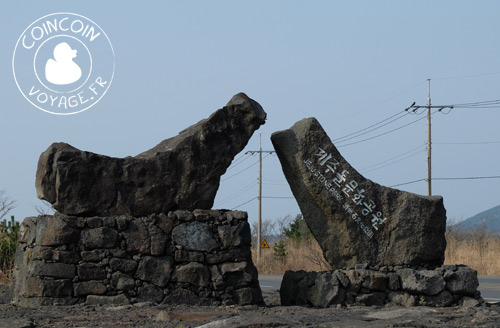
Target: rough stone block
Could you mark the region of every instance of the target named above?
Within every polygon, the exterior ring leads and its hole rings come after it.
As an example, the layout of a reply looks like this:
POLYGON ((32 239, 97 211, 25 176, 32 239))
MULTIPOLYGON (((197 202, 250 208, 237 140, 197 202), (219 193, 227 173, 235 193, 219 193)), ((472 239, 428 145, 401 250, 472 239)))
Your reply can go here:
POLYGON ((118 232, 113 229, 105 227, 100 227, 98 228, 90 229, 82 231, 82 242, 84 246, 88 249, 100 249, 104 248, 106 249, 115 247, 117 243, 118 237, 118 232))
POLYGON ((49 202, 60 212, 70 215, 93 216, 129 215, 136 216, 149 215, 153 213, 167 213, 171 210, 180 209, 190 210, 211 208, 222 176, 231 163, 235 155, 243 149, 254 132, 265 122, 266 114, 259 104, 242 93, 234 96, 225 107, 215 112, 209 117, 181 131, 179 135, 163 141, 151 149, 133 157, 115 158, 79 150, 66 143, 54 143, 40 155, 36 175, 37 196, 49 202))
POLYGON ((180 245, 188 250, 197 251, 202 251, 209 252, 215 248, 219 247, 218 243, 215 238, 211 229, 207 224, 195 221, 190 223, 185 223, 177 226, 173 229, 172 236, 173 241, 178 245, 180 245))
POLYGON ((156 224, 157 222, 159 228, 164 232, 168 239, 169 241, 175 223, 173 219, 163 213, 160 213, 156 218, 156 224))
POLYGON ((36 246, 31 250, 31 260, 41 260, 57 262, 65 263, 70 264, 75 264, 82 260, 78 252, 72 251, 66 251, 54 250, 52 247, 36 246))
POLYGON ((394 291, 390 293, 389 292, 388 297, 389 301, 397 305, 401 305, 407 307, 411 307, 416 305, 416 300, 415 296, 412 295, 407 292, 399 291, 394 291))
POLYGON ((163 290, 153 285, 147 284, 143 286, 138 288, 137 297, 138 301, 148 302, 161 303, 165 297, 163 290))
POLYGON ((176 250, 175 253, 175 261, 178 262, 204 262, 204 258, 205 258, 202 252, 182 250, 176 250))
POLYGON ((345 290, 341 288, 338 280, 336 276, 330 272, 321 272, 315 275, 314 283, 307 292, 307 298, 311 305, 315 307, 321 308, 325 308, 333 304, 343 304, 345 297, 345 290))
POLYGON ((153 225, 148 227, 149 235, 151 239, 151 247, 149 253, 154 256, 159 256, 164 254, 165 246, 166 246, 167 238, 165 234, 161 229, 153 225))
POLYGON ((418 300, 418 304, 422 306, 442 307, 446 307, 449 306, 453 304, 453 296, 447 291, 443 291, 438 294, 433 296, 422 295, 421 294, 417 300, 418 300))
POLYGON ((386 290, 388 283, 388 276, 385 274, 379 272, 373 271, 369 271, 363 270, 364 274, 363 275, 363 280, 362 287, 368 288, 370 290, 375 291, 379 291, 383 292, 386 290))
POLYGON ((401 286, 400 283, 399 275, 397 273, 393 272, 389 272, 388 275, 388 286, 389 290, 394 291, 399 290, 401 286))
POLYGON ((74 297, 89 295, 89 294, 96 295, 102 295, 106 293, 107 293, 107 289, 105 285, 102 281, 82 281, 84 282, 80 282, 74 283, 74 297))
POLYGON ((346 275, 349 280, 350 284, 348 288, 348 291, 355 293, 359 292, 362 286, 363 280, 359 272, 355 270, 347 270, 345 271, 344 271, 346 275))
POLYGON ((341 284, 343 288, 347 288, 349 286, 350 282, 346 275, 340 270, 335 270, 335 272, 334 273, 337 278, 341 284))
POLYGON ((33 276, 37 276, 50 277, 64 279, 73 279, 75 276, 75 265, 71 264, 59 263, 48 263, 41 261, 32 261, 28 270, 33 276))
POLYGON ((195 305, 199 305, 200 301, 200 298, 194 293, 190 290, 182 288, 176 288, 168 295, 166 297, 163 302, 163 303, 168 304, 178 304, 195 305))
POLYGON ((280 293, 281 305, 285 306, 298 305, 308 305, 307 291, 314 283, 315 278, 314 273, 308 273, 304 271, 286 271, 283 277, 280 289, 280 293))
POLYGON ((446 283, 443 277, 438 272, 430 270, 416 270, 407 268, 396 271, 400 277, 401 281, 402 289, 407 291, 425 295, 432 296, 438 294, 444 290, 446 283))
POLYGON ((261 294, 260 289, 252 288, 247 288, 249 287, 246 288, 238 289, 233 292, 233 297, 236 304, 241 305, 259 304, 263 304, 263 300, 261 294))
POLYGON ((210 274, 208 268, 200 263, 193 262, 179 267, 177 267, 172 276, 173 281, 189 283, 195 286, 208 287, 210 280, 210 274))
POLYGON ((125 231, 122 232, 122 234, 125 238, 128 252, 136 253, 149 254, 151 246, 151 239, 149 234, 149 230, 142 220, 138 219, 133 219, 135 220, 130 220, 125 231))
POLYGON ((474 296, 479 286, 477 275, 477 271, 473 269, 468 267, 460 266, 451 276, 447 282, 447 290, 454 294, 459 294, 463 295, 474 296))
POLYGON ((290 129, 273 133, 271 139, 283 169, 285 176, 298 203, 305 220, 313 235, 321 247, 325 258, 333 269, 353 268, 356 263, 365 263, 372 267, 404 265, 438 266, 443 263, 445 247, 446 213, 441 196, 426 197, 382 186, 364 177, 343 158, 317 120, 313 118, 308 118, 295 123, 290 129))
POLYGON ((116 272, 112 274, 112 276, 111 281, 113 285, 117 290, 121 290, 125 291, 132 290, 136 287, 134 279, 129 275, 120 272, 116 272))
POLYGON ((251 259, 251 253, 250 249, 245 247, 246 248, 240 248, 217 252, 215 253, 210 253, 206 255, 206 261, 210 264, 216 264, 225 262, 238 261, 243 261, 251 259))
POLYGON ((46 280, 33 278, 29 278, 26 282, 26 292, 23 296, 30 297, 63 297, 72 296, 73 286, 72 281, 67 279, 61 280, 62 279, 52 280, 46 280))
POLYGON ((83 261, 88 262, 97 262, 101 261, 104 257, 104 252, 101 250, 95 249, 97 250, 87 251, 82 251, 80 254, 83 261))
POLYGON ((53 246, 69 244, 75 242, 79 237, 79 232, 71 227, 63 220, 57 216, 41 216, 36 219, 36 241, 38 245, 43 246, 53 246))
POLYGON ((89 305, 126 305, 130 303, 127 297, 123 294, 118 294, 120 295, 110 296, 92 295, 88 295, 86 299, 86 304, 89 305))
POLYGON ((102 280, 106 279, 107 275, 107 274, 105 266, 100 265, 92 263, 81 263, 83 264, 78 265, 78 276, 80 280, 102 280))
POLYGON ((222 275, 226 275, 228 273, 238 272, 242 272, 246 270, 247 266, 247 262, 234 262, 230 263, 225 263, 221 265, 221 269, 222 275))
POLYGON ((137 268, 138 264, 135 260, 119 258, 111 258, 109 262, 110 268, 114 271, 119 271, 125 273, 133 274, 137 268))
POLYGON ((141 261, 138 266, 135 276, 137 278, 147 282, 149 282, 157 286, 162 287, 166 286, 170 280, 172 272, 173 266, 173 259, 170 257, 153 257, 145 256, 141 261))
POLYGON ((232 247, 249 246, 251 241, 251 236, 250 227, 248 222, 243 222, 235 226, 228 225, 218 226, 218 233, 219 237, 222 242, 222 247, 232 247))
POLYGON ((380 306, 384 305, 386 296, 385 293, 375 292, 373 293, 365 294, 361 294, 355 297, 355 303, 357 304, 369 306, 375 305, 380 306))

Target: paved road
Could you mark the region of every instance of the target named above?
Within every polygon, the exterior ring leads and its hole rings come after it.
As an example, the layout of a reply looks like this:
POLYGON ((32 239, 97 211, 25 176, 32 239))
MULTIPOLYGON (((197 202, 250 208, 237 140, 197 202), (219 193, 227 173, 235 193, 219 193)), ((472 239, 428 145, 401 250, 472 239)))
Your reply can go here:
MULTIPOLYGON (((500 302, 500 277, 482 276, 478 277, 480 285, 479 289, 483 298, 487 301, 494 302, 500 302)), ((276 275, 260 275, 259 279, 262 290, 279 290, 281 284, 282 276, 276 275)))

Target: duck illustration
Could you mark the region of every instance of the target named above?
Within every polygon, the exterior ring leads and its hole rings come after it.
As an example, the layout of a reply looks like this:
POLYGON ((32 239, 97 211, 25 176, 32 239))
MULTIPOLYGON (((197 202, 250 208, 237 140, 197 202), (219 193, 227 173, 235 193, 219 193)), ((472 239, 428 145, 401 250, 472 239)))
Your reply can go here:
POLYGON ((80 67, 73 60, 76 56, 77 50, 71 48, 65 41, 56 45, 53 52, 54 59, 50 58, 47 62, 45 68, 45 74, 47 81, 53 84, 60 85, 65 85, 73 83, 77 81, 81 78, 82 72, 80 67))

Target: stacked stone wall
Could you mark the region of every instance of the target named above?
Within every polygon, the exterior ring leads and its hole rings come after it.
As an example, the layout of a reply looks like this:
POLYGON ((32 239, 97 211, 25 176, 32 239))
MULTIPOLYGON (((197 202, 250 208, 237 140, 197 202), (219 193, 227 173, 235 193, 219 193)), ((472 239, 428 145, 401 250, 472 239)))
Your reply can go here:
POLYGON ((164 214, 136 217, 117 216, 105 217, 74 217, 63 215, 27 217, 22 224, 14 271, 13 292, 13 303, 27 306, 48 305, 66 305, 86 302, 92 304, 119 304, 139 302, 201 304, 259 304, 263 302, 256 269, 252 263, 250 247, 251 237, 246 212, 219 210, 198 210, 190 211, 178 210, 164 214))
POLYGON ((385 266, 378 268, 368 268, 366 264, 358 264, 354 269, 319 272, 287 271, 283 279, 280 292, 282 305, 299 305, 323 308, 338 305, 384 305, 389 303, 406 306, 424 306, 443 307, 460 305, 469 306, 474 306, 484 303, 477 289, 479 285, 477 277, 477 271, 463 265, 444 265, 432 270, 417 267, 385 266))

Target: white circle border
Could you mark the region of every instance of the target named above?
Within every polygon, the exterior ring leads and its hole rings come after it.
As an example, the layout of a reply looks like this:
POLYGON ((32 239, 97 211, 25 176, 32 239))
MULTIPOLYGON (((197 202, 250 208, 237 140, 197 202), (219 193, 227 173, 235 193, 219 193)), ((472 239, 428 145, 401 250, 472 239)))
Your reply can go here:
POLYGON ((67 12, 58 12, 43 16, 32 22, 21 34, 16 44, 13 55, 12 60, 12 68, 15 82, 19 90, 25 99, 37 108, 45 112, 56 115, 71 115, 80 113, 90 108, 99 102, 109 89, 111 85, 114 76, 116 63, 115 58, 115 53, 113 47, 109 38, 102 28, 96 23, 90 19, 85 16, 73 13, 67 12), (41 107, 32 102, 25 94, 22 90, 17 80, 15 72, 15 55, 20 41, 22 37, 30 27, 34 25, 37 22, 45 18, 54 15, 72 15, 80 17, 85 19, 91 22, 97 26, 106 38, 111 49, 113 57, 113 67, 110 81, 108 86, 101 96, 93 103, 83 109, 75 112, 67 113, 60 113, 52 112, 41 107))

